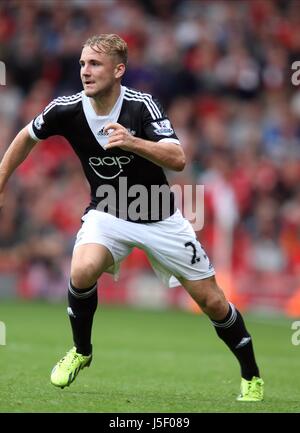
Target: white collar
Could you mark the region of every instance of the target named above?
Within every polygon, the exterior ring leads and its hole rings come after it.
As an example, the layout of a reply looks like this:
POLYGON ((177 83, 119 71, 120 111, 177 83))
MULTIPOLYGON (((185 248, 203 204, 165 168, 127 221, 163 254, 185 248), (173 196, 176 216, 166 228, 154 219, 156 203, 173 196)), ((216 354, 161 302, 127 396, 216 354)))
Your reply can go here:
POLYGON ((82 90, 82 99, 83 109, 86 119, 91 130, 98 143, 105 149, 105 147, 108 141, 108 136, 102 132, 104 127, 107 123, 116 123, 118 120, 120 114, 124 96, 126 90, 126 86, 121 86, 120 94, 116 102, 111 111, 108 115, 102 116, 97 115, 91 103, 91 98, 87 97, 82 90))

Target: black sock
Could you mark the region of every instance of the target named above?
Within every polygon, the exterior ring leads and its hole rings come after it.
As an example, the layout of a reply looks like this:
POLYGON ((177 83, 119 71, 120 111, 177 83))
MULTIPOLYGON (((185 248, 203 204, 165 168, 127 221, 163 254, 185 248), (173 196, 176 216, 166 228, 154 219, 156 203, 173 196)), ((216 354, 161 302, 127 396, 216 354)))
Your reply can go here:
POLYGON ((229 311, 226 317, 222 321, 211 320, 214 326, 218 335, 227 345, 234 354, 238 360, 241 368, 241 375, 244 379, 249 380, 254 376, 259 377, 259 371, 256 362, 250 334, 247 332, 244 321, 239 311, 235 308, 233 304, 229 304, 229 311))
POLYGON ((91 335, 93 319, 98 303, 97 290, 97 284, 83 290, 75 288, 70 281, 69 285, 68 296, 69 306, 67 310, 71 324, 73 335, 74 344, 79 354, 88 355, 92 353, 91 335))

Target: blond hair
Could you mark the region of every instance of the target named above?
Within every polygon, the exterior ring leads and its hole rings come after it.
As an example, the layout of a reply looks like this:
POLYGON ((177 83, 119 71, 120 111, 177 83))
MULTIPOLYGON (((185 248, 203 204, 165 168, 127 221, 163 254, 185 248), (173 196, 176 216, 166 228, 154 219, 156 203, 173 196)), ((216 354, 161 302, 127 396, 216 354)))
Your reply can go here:
POLYGON ((127 66, 128 58, 128 49, 127 44, 121 37, 116 34, 101 34, 99 35, 95 35, 91 37, 84 43, 83 47, 90 47, 96 51, 102 53, 104 53, 108 55, 115 56, 123 63, 127 66))

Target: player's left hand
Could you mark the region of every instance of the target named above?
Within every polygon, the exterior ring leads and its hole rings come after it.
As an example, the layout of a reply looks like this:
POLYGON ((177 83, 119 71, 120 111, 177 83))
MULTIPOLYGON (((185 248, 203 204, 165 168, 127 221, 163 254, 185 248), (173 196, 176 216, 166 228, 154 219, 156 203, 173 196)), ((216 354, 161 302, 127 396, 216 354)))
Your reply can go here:
POLYGON ((132 135, 130 133, 126 128, 121 125, 117 123, 109 123, 105 126, 104 130, 109 133, 109 139, 108 143, 105 148, 108 149, 116 147, 119 147, 124 150, 128 151, 132 151, 134 147, 134 143, 135 137, 132 135))

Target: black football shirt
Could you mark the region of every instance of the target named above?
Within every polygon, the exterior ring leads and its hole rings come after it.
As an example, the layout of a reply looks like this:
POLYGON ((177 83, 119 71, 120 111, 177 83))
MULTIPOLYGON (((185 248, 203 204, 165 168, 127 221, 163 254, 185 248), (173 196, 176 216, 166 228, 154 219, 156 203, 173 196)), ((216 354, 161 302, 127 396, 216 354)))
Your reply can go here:
POLYGON ((39 116, 35 117, 29 125, 30 135, 37 140, 44 139, 56 135, 64 136, 71 145, 80 160, 91 191, 91 200, 86 210, 97 209, 113 214, 117 217, 140 223, 148 223, 162 220, 175 212, 174 196, 171 191, 163 169, 154 163, 134 153, 117 148, 105 150, 105 140, 104 125, 110 122, 116 122, 122 125, 133 135, 140 138, 156 142, 162 142, 167 141, 180 144, 172 126, 160 103, 150 95, 121 85, 121 93, 116 104, 108 116, 98 116, 93 109, 90 100, 83 91, 75 95, 59 97, 52 101, 39 116), (115 197, 111 198, 113 193, 115 197))

